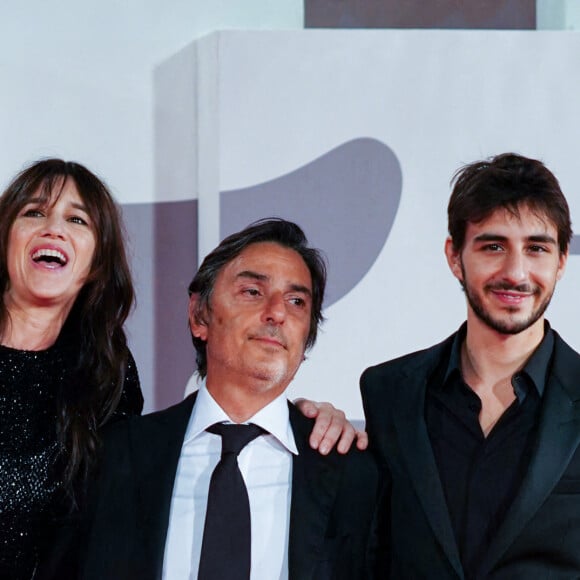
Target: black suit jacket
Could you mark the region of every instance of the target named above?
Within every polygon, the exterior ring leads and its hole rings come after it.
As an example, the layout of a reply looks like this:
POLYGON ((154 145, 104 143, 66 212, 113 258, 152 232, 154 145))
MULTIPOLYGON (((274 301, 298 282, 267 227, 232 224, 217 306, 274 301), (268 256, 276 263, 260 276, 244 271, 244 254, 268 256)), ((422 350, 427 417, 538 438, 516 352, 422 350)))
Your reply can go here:
MULTIPOLYGON (((106 436, 104 459, 99 480, 96 485, 82 558, 82 577, 86 580, 144 580, 161 578, 164 552, 174 480, 186 428, 195 400, 195 393, 181 403, 164 411, 114 424, 106 436)), ((313 423, 290 405, 290 419, 299 453, 293 460, 289 549, 289 575, 292 580, 356 579, 369 577, 372 557, 370 532, 376 504, 377 470, 372 455, 354 450, 346 457, 333 453, 323 457, 307 445, 313 423)))
MULTIPOLYGON (((460 579, 464 576, 443 490, 424 419, 425 392, 429 378, 441 362, 448 359, 454 336, 431 348, 367 369, 361 377, 361 388, 370 440, 387 484, 387 503, 379 517, 385 559, 384 576, 400 579, 460 579)), ((488 550, 478 578, 509 579, 579 579, 580 572, 580 355, 574 351, 555 333, 554 355, 543 398, 536 440, 527 472, 517 495, 488 550)))

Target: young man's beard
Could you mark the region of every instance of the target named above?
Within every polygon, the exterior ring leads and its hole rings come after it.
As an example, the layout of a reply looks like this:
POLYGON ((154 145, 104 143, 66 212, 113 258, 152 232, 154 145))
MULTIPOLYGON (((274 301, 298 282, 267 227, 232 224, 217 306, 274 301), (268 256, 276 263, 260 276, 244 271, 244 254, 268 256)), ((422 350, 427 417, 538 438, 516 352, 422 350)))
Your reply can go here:
MULTIPOLYGON (((460 282, 466 296, 468 302, 475 315, 486 325, 497 332, 504 334, 515 335, 520 333, 529 328, 543 316, 550 302, 554 292, 555 286, 546 296, 536 309, 531 312, 527 318, 520 320, 499 319, 495 318, 486 310, 480 297, 474 292, 470 288, 467 282, 466 274, 462 264, 463 281, 460 282)), ((483 290, 484 293, 492 289, 497 290, 509 290, 523 292, 530 292, 535 296, 540 295, 541 291, 537 286, 533 287, 528 284, 524 285, 518 285, 498 284, 493 286, 485 286, 483 290)), ((516 307, 510 310, 508 306, 507 312, 517 312, 516 307)))

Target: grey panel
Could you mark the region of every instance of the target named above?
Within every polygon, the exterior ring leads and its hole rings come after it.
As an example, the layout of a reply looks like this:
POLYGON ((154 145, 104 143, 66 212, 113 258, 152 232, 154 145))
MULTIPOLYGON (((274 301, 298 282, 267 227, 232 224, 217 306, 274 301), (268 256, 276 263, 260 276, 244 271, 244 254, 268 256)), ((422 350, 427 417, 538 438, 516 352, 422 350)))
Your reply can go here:
POLYGON ((305 0, 305 28, 405 28, 486 29, 536 29, 536 0, 464 0, 460 2, 454 0, 305 0))
POLYGON ((197 199, 192 201, 126 205, 123 210, 128 235, 137 295, 137 307, 127 326, 129 332, 130 344, 137 362, 145 397, 145 411, 164 408, 182 399, 187 380, 195 368, 194 351, 187 324, 187 287, 197 268, 197 199))
POLYGON ((154 289, 153 285, 154 273, 154 262, 151 258, 154 254, 154 206, 150 204, 123 205, 123 214, 127 235, 127 247, 134 281, 137 300, 136 306, 126 325, 130 347, 135 358, 141 381, 145 402, 144 410, 148 412, 154 409, 153 377, 154 373, 155 351, 154 336, 154 289))
POLYGON ((186 383, 194 368, 194 351, 187 325, 187 287, 197 268, 197 132, 196 45, 189 45, 156 68, 153 77, 154 105, 154 179, 156 200, 180 199, 189 201, 155 203, 151 207, 152 215, 150 232, 139 232, 140 239, 149 234, 152 238, 152 251, 140 257, 141 247, 137 246, 137 257, 151 263, 150 290, 139 288, 137 316, 151 317, 152 325, 149 336, 134 336, 133 340, 150 344, 150 360, 138 360, 139 368, 149 365, 153 369, 147 378, 152 395, 146 405, 148 409, 160 409, 182 400, 186 383), (142 297, 151 295, 151 300, 145 303, 142 297))
POLYGON ((154 321, 155 355, 156 359, 154 381, 155 389, 155 408, 164 408, 183 399, 184 390, 188 379, 195 367, 195 356, 188 325, 187 307, 188 303, 187 288, 197 269, 197 200, 155 204, 155 228, 154 232, 155 248, 154 278, 155 298, 154 321))
POLYGON ((222 192, 220 203, 220 234, 222 238, 263 217, 276 216, 295 221, 303 228, 312 245, 324 250, 329 262, 329 275, 326 306, 335 302, 352 289, 367 273, 382 249, 394 222, 401 194, 402 178, 400 165, 393 151, 382 142, 370 138, 361 138, 343 144, 301 168, 271 181, 243 189, 222 192))

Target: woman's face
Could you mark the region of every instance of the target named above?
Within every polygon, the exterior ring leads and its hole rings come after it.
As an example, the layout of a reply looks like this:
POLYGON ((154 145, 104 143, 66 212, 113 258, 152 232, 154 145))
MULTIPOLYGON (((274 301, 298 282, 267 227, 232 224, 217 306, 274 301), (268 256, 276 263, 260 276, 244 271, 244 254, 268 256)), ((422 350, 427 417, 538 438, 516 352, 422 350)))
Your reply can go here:
POLYGON ((22 308, 41 306, 55 306, 70 310, 90 271, 96 245, 95 229, 73 180, 68 178, 57 200, 53 194, 46 204, 41 203, 40 197, 33 196, 17 215, 9 232, 7 259, 9 283, 5 296, 7 305, 22 308))

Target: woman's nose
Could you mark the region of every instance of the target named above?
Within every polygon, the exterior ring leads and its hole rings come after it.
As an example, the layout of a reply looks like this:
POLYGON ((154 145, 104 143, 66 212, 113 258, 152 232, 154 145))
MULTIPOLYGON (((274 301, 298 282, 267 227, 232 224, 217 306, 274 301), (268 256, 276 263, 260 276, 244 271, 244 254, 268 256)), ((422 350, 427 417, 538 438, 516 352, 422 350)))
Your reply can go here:
POLYGON ((42 235, 46 237, 53 237, 64 238, 65 235, 64 220, 60 215, 51 214, 46 217, 45 226, 42 235))

